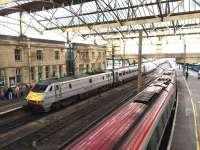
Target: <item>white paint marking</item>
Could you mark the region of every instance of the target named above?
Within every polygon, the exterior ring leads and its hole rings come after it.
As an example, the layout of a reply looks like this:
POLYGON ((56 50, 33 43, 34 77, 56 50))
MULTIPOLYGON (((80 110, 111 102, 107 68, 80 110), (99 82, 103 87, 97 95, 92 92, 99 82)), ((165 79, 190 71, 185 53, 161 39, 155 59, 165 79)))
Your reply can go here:
POLYGON ((3 115, 10 112, 17 110, 22 108, 22 106, 21 106, 11 109, 1 112, 0 111, 0 115, 3 115))

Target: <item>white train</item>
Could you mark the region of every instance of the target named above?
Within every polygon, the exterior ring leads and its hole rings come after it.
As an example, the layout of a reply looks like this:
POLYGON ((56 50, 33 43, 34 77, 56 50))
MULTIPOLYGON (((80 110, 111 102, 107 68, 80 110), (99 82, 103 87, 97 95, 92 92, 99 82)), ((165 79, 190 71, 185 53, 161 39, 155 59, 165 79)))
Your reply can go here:
MULTIPOLYGON (((37 83, 34 87, 29 93, 26 98, 28 105, 29 106, 35 109, 46 111, 46 112, 52 109, 57 109, 62 105, 67 105, 71 103, 85 95, 89 95, 89 93, 94 93, 98 90, 101 89, 100 90, 108 88, 109 86, 114 84, 118 84, 131 79, 137 76, 137 66, 128 66, 130 67, 121 68, 114 71, 114 76, 112 70, 108 71, 105 73, 103 73, 77 79, 71 80, 66 81, 66 79, 48 80, 37 83)), ((155 61, 143 63, 142 68, 142 73, 147 73, 155 69, 159 64, 164 63, 164 60, 157 60, 155 61)))

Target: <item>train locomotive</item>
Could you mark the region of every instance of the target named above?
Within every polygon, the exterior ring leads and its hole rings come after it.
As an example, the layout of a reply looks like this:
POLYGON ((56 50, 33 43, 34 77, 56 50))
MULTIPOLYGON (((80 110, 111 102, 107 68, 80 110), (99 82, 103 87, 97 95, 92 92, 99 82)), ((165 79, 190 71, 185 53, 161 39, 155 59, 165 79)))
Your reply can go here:
MULTIPOLYGON (((52 109, 57 109, 61 106, 70 104, 78 99, 84 94, 86 94, 95 90, 107 87, 118 84, 131 79, 137 76, 137 71, 138 67, 136 66, 130 66, 128 67, 116 69, 115 71, 110 70, 104 73, 97 74, 72 80, 66 80, 65 78, 61 79, 53 80, 48 80, 42 81, 36 84, 33 89, 29 92, 26 98, 29 107, 34 109, 35 110, 43 111, 47 112, 51 110, 52 109)), ((142 64, 142 73, 144 74, 149 72, 153 70, 159 65, 165 61, 163 60, 155 60, 150 62, 146 62, 142 64)))

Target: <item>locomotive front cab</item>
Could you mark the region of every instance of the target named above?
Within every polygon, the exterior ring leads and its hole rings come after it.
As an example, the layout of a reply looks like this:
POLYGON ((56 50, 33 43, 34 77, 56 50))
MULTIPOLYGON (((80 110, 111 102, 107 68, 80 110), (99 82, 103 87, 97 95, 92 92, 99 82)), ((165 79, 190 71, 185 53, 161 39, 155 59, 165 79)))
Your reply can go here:
POLYGON ((41 84, 36 84, 33 89, 29 92, 26 98, 26 99, 28 103, 28 104, 33 105, 40 105, 42 101, 43 97, 48 86, 49 85, 41 84))

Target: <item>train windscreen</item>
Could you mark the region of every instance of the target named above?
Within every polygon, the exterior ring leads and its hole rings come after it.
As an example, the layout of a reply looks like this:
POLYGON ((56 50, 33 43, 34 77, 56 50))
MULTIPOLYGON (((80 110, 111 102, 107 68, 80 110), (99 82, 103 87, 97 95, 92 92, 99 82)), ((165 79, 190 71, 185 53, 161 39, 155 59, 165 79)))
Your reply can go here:
POLYGON ((48 85, 42 84, 36 84, 32 90, 34 92, 36 92, 41 93, 45 91, 48 85))

